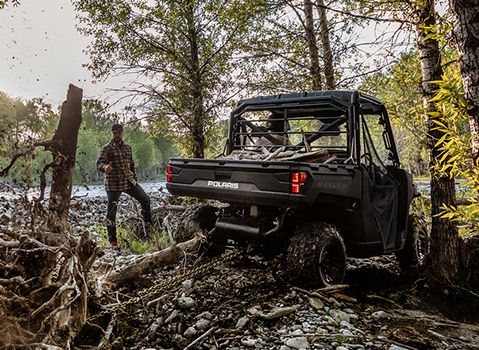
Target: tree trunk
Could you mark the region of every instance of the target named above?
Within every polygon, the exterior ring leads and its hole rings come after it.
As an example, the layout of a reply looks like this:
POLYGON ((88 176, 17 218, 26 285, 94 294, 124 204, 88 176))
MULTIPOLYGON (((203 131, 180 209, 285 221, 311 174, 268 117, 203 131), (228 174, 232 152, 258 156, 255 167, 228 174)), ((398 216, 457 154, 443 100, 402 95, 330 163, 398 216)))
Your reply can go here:
POLYGON ((435 129, 434 119, 443 122, 434 103, 429 102, 434 95, 438 87, 433 81, 442 80, 441 56, 437 40, 427 36, 425 27, 432 27, 436 26, 434 0, 426 0, 423 7, 418 9, 418 23, 417 27, 418 37, 418 46, 420 57, 422 76, 422 87, 425 107, 428 113, 427 117, 428 123, 428 143, 430 151, 431 181, 432 224, 431 235, 431 247, 432 275, 442 283, 456 284, 460 265, 458 232, 455 224, 449 220, 438 216, 443 205, 456 206, 455 187, 454 178, 450 177, 448 173, 439 173, 435 168, 439 159, 440 151, 435 145, 443 133, 435 129))
POLYGON ((205 145, 204 128, 204 103, 203 96, 202 77, 200 68, 198 44, 198 32, 195 24, 194 1, 189 1, 187 8, 187 13, 188 33, 190 44, 191 74, 191 80, 192 108, 193 120, 191 128, 193 139, 193 147, 192 149, 193 157, 198 158, 204 158, 205 145))
POLYGON ((479 157, 479 15, 478 13, 479 1, 475 0, 464 1, 460 0, 450 0, 450 7, 453 13, 455 21, 453 33, 456 45, 459 55, 459 65, 465 94, 468 104, 469 125, 472 137, 471 142, 472 155, 475 162, 479 157))
POLYGON ((310 59, 310 71, 312 82, 312 90, 322 90, 322 83, 321 72, 319 64, 319 56, 314 27, 313 14, 313 5, 311 0, 304 0, 305 24, 305 30, 306 38, 308 43, 310 59))
POLYGON ((323 0, 317 0, 317 6, 316 6, 318 14, 320 26, 320 36, 322 47, 323 53, 323 57, 325 80, 325 87, 327 90, 331 90, 335 89, 334 67, 333 62, 333 56, 330 41, 330 32, 327 18, 325 5, 323 0))
POLYGON ((60 232, 66 228, 72 189, 72 183, 76 157, 76 153, 78 134, 82 118, 81 111, 82 93, 82 89, 70 84, 67 95, 67 100, 62 104, 60 122, 51 142, 49 149, 51 150, 54 162, 52 176, 52 181, 49 205, 49 210, 51 214, 48 225, 51 230, 55 232, 60 232))

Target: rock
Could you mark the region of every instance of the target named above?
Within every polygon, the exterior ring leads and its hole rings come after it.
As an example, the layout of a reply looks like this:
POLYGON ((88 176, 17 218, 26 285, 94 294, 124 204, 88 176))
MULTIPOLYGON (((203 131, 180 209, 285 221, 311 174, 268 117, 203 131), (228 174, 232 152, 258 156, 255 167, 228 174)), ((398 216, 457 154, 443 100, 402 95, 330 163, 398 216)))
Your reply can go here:
POLYGON ((290 350, 291 348, 285 345, 281 345, 280 350, 290 350))
POLYGON ((318 327, 315 332, 318 334, 328 334, 329 332, 329 331, 323 328, 319 327, 318 327))
POLYGON ((169 317, 165 320, 165 324, 167 324, 173 321, 178 315, 179 311, 177 310, 173 310, 169 317))
POLYGON ((179 307, 186 309, 192 308, 195 304, 194 298, 183 296, 179 298, 178 297, 177 302, 179 307))
POLYGON ((349 314, 354 314, 354 311, 352 309, 348 308, 344 309, 343 311, 349 314))
POLYGON ((381 310, 379 311, 377 311, 371 314, 371 318, 372 317, 375 319, 383 319, 388 317, 386 312, 385 312, 381 310))
POLYGON ((172 342, 178 346, 176 347, 178 347, 182 348, 186 346, 187 342, 187 338, 186 340, 182 335, 178 334, 174 334, 172 338, 172 342))
POLYGON ((297 338, 292 338, 287 340, 286 343, 287 346, 291 348, 298 349, 305 349, 309 348, 309 343, 306 337, 295 337, 297 338))
POLYGON ((148 337, 150 341, 155 339, 157 332, 160 327, 157 323, 153 323, 150 327, 148 333, 147 337, 148 337))
POLYGON ((247 316, 243 316, 245 317, 242 317, 238 320, 236 324, 236 328, 244 328, 249 321, 249 318, 247 316))
POLYGON ((197 329, 196 331, 195 327, 192 326, 190 327, 185 331, 183 335, 185 336, 183 337, 190 338, 196 335, 197 333, 197 329))
POLYGON ((297 311, 299 308, 298 304, 297 306, 287 307, 276 307, 266 313, 262 312, 259 306, 251 307, 253 308, 248 309, 248 312, 252 315, 266 320, 270 320, 282 317, 283 316, 288 315, 292 313, 297 311))
POLYGON ((389 348, 389 350, 407 350, 406 348, 395 345, 391 345, 389 348))
POLYGON ((344 329, 340 332, 345 336, 353 336, 353 334, 350 330, 346 329, 344 329))
POLYGON ((324 308, 324 304, 319 298, 315 298, 313 297, 308 299, 310 306, 317 310, 320 310, 324 308))
POLYGON ((339 326, 341 327, 339 328, 348 328, 348 330, 351 326, 349 322, 345 321, 341 321, 339 326))
POLYGON ((182 289, 185 291, 190 291, 193 287, 194 281, 192 279, 188 279, 182 282, 182 289))
POLYGON ((341 321, 345 321, 349 323, 350 323, 350 315, 343 311, 335 309, 331 309, 330 312, 331 317, 333 317, 338 323, 341 321))
POLYGON ((208 327, 211 322, 209 320, 203 319, 199 319, 195 324, 196 329, 199 330, 206 329, 204 328, 208 327))
POLYGON ((342 346, 338 346, 334 349, 337 350, 350 350, 346 347, 342 346))
POLYGON ((241 344, 247 347, 255 347, 255 346, 257 342, 255 339, 243 339, 242 341, 241 339, 241 344))
POLYGON ((213 317, 212 313, 211 313, 207 311, 203 312, 197 316, 195 317, 198 319, 202 319, 200 318, 206 319, 211 321, 213 318, 213 317))
POLYGON ((360 317, 356 314, 349 314, 350 316, 351 321, 354 320, 358 320, 359 318, 360 317))

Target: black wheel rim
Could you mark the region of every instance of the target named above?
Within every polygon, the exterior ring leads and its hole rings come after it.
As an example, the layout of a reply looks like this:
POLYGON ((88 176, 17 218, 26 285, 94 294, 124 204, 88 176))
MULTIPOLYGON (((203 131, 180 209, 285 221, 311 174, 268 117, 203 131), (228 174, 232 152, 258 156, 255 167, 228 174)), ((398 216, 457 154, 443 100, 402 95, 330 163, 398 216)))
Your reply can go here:
POLYGON ((324 282, 328 284, 335 283, 342 270, 344 266, 344 254, 340 246, 334 242, 329 242, 324 248, 320 256, 319 261, 319 272, 324 282))

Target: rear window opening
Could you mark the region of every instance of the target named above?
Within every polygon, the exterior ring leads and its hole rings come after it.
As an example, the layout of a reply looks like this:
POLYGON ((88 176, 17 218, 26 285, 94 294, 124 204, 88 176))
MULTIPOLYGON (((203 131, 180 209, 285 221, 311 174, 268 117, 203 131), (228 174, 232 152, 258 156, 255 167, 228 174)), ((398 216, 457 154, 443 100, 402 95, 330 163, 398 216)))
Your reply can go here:
POLYGON ((323 106, 316 108, 304 108, 298 109, 296 105, 295 109, 247 109, 235 118, 232 130, 233 146, 233 151, 227 158, 247 159, 258 160, 275 160, 279 158, 287 158, 283 160, 302 160, 303 155, 307 159, 303 161, 323 163, 328 162, 344 162, 348 157, 348 136, 347 129, 348 121, 345 111, 333 106, 323 106))

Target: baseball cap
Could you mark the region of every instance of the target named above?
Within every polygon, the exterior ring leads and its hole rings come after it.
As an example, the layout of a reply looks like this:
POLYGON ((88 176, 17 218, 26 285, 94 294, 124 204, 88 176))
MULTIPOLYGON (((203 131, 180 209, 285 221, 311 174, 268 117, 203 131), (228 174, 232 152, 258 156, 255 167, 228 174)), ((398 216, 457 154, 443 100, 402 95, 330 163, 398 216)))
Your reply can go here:
POLYGON ((123 131, 123 126, 120 124, 113 124, 112 127, 112 132, 123 131))

